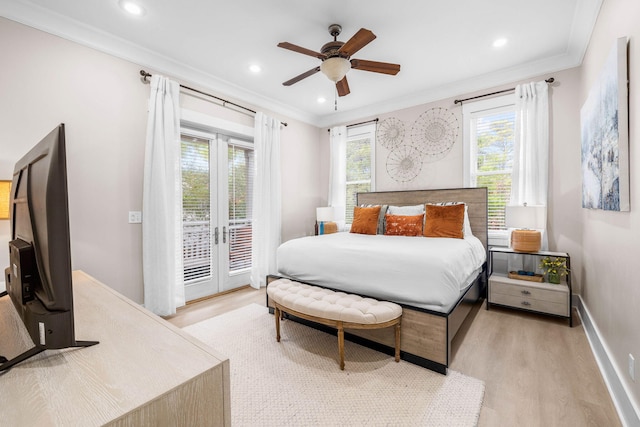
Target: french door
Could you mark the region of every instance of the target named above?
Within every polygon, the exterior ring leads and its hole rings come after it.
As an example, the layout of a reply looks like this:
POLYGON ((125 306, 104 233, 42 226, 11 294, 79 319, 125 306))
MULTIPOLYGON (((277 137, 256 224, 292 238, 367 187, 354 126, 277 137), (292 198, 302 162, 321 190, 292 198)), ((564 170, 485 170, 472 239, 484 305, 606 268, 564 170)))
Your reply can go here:
POLYGON ((201 298, 248 284, 250 279, 252 226, 252 201, 254 174, 254 154, 252 142, 217 133, 183 130, 181 137, 181 160, 183 200, 182 204, 183 250, 185 296, 187 301, 201 298))

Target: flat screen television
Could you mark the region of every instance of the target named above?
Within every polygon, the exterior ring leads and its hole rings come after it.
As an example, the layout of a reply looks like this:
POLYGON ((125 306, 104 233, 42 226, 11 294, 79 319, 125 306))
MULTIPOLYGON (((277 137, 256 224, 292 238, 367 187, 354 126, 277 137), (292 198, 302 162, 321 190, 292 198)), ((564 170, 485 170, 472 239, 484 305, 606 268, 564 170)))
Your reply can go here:
POLYGON ((6 289, 0 297, 9 296, 35 346, 10 360, 1 358, 0 372, 47 349, 61 349, 69 347, 82 347, 98 344, 94 341, 75 341, 71 259, 65 140, 65 124, 60 124, 18 161, 14 167, 10 204, 10 220, 11 240, 9 244, 10 266, 5 269, 6 289))

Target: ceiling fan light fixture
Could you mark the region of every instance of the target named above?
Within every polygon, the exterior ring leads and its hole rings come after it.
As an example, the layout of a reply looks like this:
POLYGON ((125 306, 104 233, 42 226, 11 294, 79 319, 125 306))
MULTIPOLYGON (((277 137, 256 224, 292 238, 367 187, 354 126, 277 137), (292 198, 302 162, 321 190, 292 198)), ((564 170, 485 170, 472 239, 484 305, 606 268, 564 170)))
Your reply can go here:
POLYGON ((341 57, 331 57, 323 61, 320 66, 321 72, 327 76, 332 82, 337 82, 343 79, 347 73, 351 68, 351 64, 349 60, 341 57))

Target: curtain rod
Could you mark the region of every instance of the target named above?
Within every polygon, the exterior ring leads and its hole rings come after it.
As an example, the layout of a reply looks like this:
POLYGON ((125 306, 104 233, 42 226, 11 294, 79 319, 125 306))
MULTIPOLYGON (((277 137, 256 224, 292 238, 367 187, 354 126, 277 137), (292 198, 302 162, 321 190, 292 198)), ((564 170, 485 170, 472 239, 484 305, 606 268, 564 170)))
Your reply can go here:
MULTIPOLYGON (((180 87, 187 90, 195 92, 202 95, 210 97, 222 102, 222 107, 227 107, 227 104, 237 107, 252 113, 256 115, 256 111, 224 99, 216 96, 193 88, 180 84, 180 87)), ((144 82, 146 83, 150 82, 146 79, 152 77, 152 75, 144 70, 140 70, 140 74, 142 77, 144 82)), ((285 127, 289 125, 285 122, 281 122, 285 127)))
MULTIPOLYGON (((515 86, 514 88, 511 88, 486 94, 472 97, 458 100, 454 100, 454 104, 462 104, 463 102, 479 98, 481 98, 498 94, 513 91, 515 90, 515 86)), ((553 83, 556 80, 552 77, 545 80, 545 82, 549 84, 553 83)))
MULTIPOLYGON (((379 118, 375 118, 370 120, 357 123, 346 125, 346 127, 351 127, 360 125, 368 123, 377 122, 379 121, 379 118)), ((331 129, 327 129, 327 130, 329 133, 331 129)))

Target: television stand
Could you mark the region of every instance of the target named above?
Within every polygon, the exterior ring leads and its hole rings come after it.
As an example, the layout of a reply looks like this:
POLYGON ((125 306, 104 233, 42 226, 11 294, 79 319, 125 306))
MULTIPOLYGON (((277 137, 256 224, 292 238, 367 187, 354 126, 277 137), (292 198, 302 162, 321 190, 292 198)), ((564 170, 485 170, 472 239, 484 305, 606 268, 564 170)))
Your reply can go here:
MULTIPOLYGON (((36 346, 11 359, 6 361, 0 365, 0 372, 10 369, 13 366, 38 354, 48 349, 46 346, 36 346)), ((73 345, 66 348, 82 347, 86 347, 94 345, 100 343, 97 341, 76 341, 74 345, 73 345)))
MULTIPOLYGON (((100 343, 97 341, 74 341, 73 344, 66 347, 62 347, 58 346, 54 347, 50 347, 46 345, 36 345, 28 350, 9 360, 5 360, 4 356, 0 361, 0 372, 4 371, 9 369, 15 365, 36 355, 48 349, 57 349, 77 347, 86 347, 94 345, 100 343)), ((8 295, 8 291, 0 292, 0 298, 8 295)))

